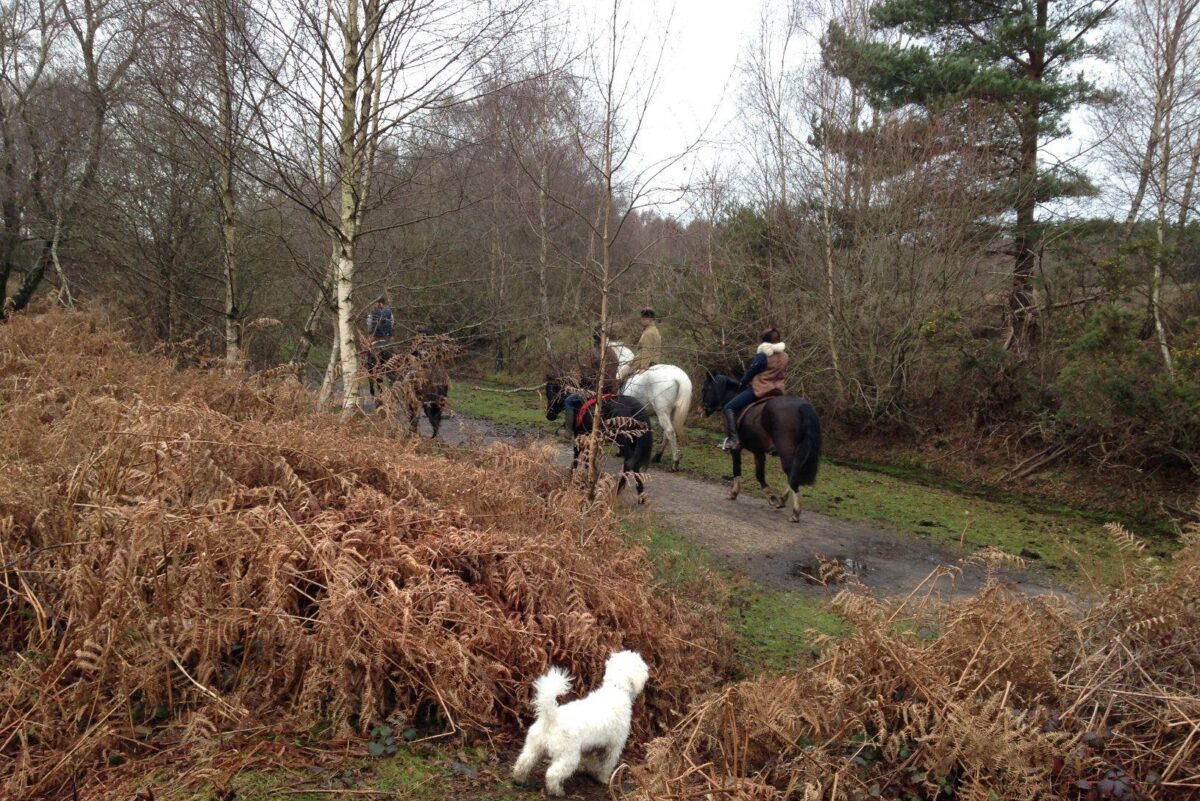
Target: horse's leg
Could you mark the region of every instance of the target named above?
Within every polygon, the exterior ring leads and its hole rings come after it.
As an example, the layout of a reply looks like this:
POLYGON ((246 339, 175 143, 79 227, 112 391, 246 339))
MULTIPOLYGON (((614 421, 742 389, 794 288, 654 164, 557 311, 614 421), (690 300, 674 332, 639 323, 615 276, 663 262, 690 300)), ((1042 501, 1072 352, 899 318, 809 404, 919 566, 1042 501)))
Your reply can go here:
POLYGON ((792 505, 792 510, 789 518, 790 522, 799 522, 800 516, 800 498, 797 485, 792 487, 790 477, 790 465, 795 456, 796 449, 794 445, 790 443, 787 445, 777 446, 780 463, 784 473, 786 490, 778 506, 782 508, 786 503, 790 494, 792 505))
POLYGON ((728 496, 729 500, 736 500, 740 492, 741 478, 741 449, 736 449, 731 452, 733 471, 733 482, 731 490, 728 496))
POLYGON ((767 492, 769 504, 775 508, 782 508, 784 504, 784 500, 779 497, 768 485, 765 474, 766 462, 766 454, 754 452, 755 466, 755 471, 756 477, 762 489, 767 492))
POLYGON ((678 467, 679 459, 678 447, 676 434, 671 417, 671 410, 669 406, 663 409, 656 409, 657 418, 663 434, 662 441, 654 458, 655 464, 660 462, 668 444, 670 444, 672 456, 671 471, 675 471, 678 467))
POLYGON ((790 522, 796 523, 800 522, 801 508, 801 497, 797 488, 788 487, 791 494, 792 502, 792 511, 790 517, 790 522))
MULTIPOLYGON (((670 434, 669 438, 672 456, 672 461, 670 469, 671 472, 676 472, 680 469, 681 457, 679 441, 679 436, 680 432, 675 429, 673 422, 670 425, 670 434)), ((671 420, 674 412, 668 412, 667 420, 671 420)))
POLYGON ((425 414, 430 423, 432 430, 431 438, 437 438, 439 432, 442 415, 442 408, 439 402, 436 401, 425 405, 425 414))

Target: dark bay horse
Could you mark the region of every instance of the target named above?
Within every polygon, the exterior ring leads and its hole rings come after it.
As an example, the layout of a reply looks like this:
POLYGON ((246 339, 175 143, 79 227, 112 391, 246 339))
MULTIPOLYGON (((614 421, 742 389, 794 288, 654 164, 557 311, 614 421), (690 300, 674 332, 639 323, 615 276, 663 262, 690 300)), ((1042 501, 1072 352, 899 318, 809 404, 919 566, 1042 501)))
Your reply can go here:
MULTIPOLYGON (((736 501, 741 485, 741 447, 754 454, 756 477, 762 488, 769 493, 769 502, 778 509, 784 507, 789 492, 792 498, 791 522, 799 522, 801 505, 799 487, 814 485, 817 474, 822 443, 821 424, 814 408, 807 400, 793 396, 775 396, 749 407, 738 422, 737 431, 741 446, 731 453, 733 465, 733 486, 728 498, 736 501), (787 490, 781 498, 771 491, 765 477, 766 456, 773 452, 777 453, 787 480, 787 490)), ((706 416, 722 409, 739 391, 738 381, 728 376, 708 374, 702 389, 701 406, 706 416)))
MULTIPOLYGON (((624 488, 628 476, 632 475, 636 488, 638 505, 646 502, 642 473, 649 467, 653 446, 653 437, 650 425, 650 417, 643 403, 632 397, 617 395, 605 399, 601 404, 601 435, 615 442, 622 460, 622 468, 619 474, 618 493, 624 488)), ((552 421, 564 412, 568 393, 561 378, 557 376, 547 376, 545 388, 547 405, 546 418, 552 421)), ((596 405, 590 405, 584 412, 579 426, 573 415, 568 413, 566 423, 573 440, 572 473, 576 468, 580 454, 580 436, 592 432, 596 405)))
POLYGON ((435 364, 426 364, 417 351, 407 355, 401 347, 389 343, 385 345, 375 345, 364 349, 364 361, 369 382, 370 394, 374 397, 383 392, 385 382, 406 409, 412 431, 417 433, 420 416, 423 410, 431 426, 433 439, 438 436, 449 393, 449 376, 443 368, 435 364))

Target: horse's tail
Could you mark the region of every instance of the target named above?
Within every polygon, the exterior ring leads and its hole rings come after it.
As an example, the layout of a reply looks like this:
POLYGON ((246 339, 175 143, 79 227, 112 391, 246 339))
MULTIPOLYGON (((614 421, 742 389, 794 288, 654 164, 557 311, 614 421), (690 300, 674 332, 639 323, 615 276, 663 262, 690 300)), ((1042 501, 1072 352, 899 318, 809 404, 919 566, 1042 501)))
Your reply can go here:
POLYGON ((678 390, 671 413, 671 418, 678 444, 682 444, 685 433, 686 423, 692 400, 693 388, 689 377, 681 370, 680 375, 678 390))
POLYGON ((804 437, 797 445, 797 449, 789 469, 789 483, 791 487, 815 485, 822 445, 821 423, 812 405, 805 401, 801 403, 798 411, 804 437))

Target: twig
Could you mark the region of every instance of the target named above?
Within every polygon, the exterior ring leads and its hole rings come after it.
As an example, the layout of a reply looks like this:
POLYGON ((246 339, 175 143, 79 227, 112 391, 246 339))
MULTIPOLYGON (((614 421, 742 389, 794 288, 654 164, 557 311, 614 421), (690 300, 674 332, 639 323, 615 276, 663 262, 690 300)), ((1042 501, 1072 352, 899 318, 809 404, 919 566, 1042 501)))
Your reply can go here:
POLYGON ((0 572, 4 572, 15 566, 19 563, 35 556, 40 553, 56 549, 74 546, 79 546, 102 542, 112 541, 108 538, 103 538, 99 539, 85 540, 53 544, 41 547, 26 553, 0 566, 0 572))
POLYGON ((538 392, 544 389, 547 384, 543 383, 535 386, 525 387, 520 387, 509 389, 499 389, 473 385, 472 388, 477 391, 490 392, 498 394, 512 394, 522 392, 538 392))
POLYGON ((280 789, 272 790, 273 794, 281 795, 318 794, 348 794, 382 796, 394 796, 393 792, 365 789, 332 789, 310 788, 300 788, 298 789, 280 789))

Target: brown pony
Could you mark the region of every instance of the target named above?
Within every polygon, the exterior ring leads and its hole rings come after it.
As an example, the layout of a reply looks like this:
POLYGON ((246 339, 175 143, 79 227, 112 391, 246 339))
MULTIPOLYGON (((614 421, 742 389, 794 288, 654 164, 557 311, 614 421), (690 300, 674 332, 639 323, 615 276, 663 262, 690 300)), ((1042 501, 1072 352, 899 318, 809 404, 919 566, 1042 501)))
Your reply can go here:
MULTIPOLYGON (((729 496, 730 500, 736 500, 741 487, 741 449, 745 448, 754 454, 756 477, 762 488, 768 491, 770 503, 777 508, 784 507, 789 491, 792 497, 791 522, 799 522, 801 506, 799 486, 813 486, 817 475, 822 444, 821 424, 814 408, 807 400, 793 396, 774 396, 748 407, 738 422, 737 431, 741 446, 731 452, 733 467, 733 486, 729 496), (777 453, 787 480, 787 488, 782 499, 769 489, 765 476, 766 455, 777 453)), ((704 383, 701 398, 702 410, 706 416, 722 409, 739 391, 738 381, 728 376, 709 373, 704 383)))
MULTIPOLYGON (((616 443, 622 463, 617 490, 619 494, 627 482, 627 476, 632 476, 636 488, 638 505, 647 502, 642 475, 649 467, 653 446, 653 436, 650 425, 650 418, 643 403, 635 398, 622 395, 615 395, 604 400, 601 405, 601 430, 616 443)), ((551 375, 546 377, 545 390, 547 420, 554 421, 565 411, 565 400, 568 393, 560 376, 551 375)), ((568 412, 566 425, 573 439, 572 473, 576 467, 580 456, 579 435, 589 433, 593 427, 595 408, 593 404, 583 412, 582 421, 576 421, 568 412)))
POLYGON ((437 437, 448 399, 449 387, 449 378, 446 370, 437 364, 428 364, 417 351, 410 354, 398 352, 399 348, 389 345, 365 349, 364 358, 371 396, 375 397, 385 391, 384 382, 405 409, 413 432, 418 432, 419 419, 423 411, 431 426, 433 439, 437 437))

